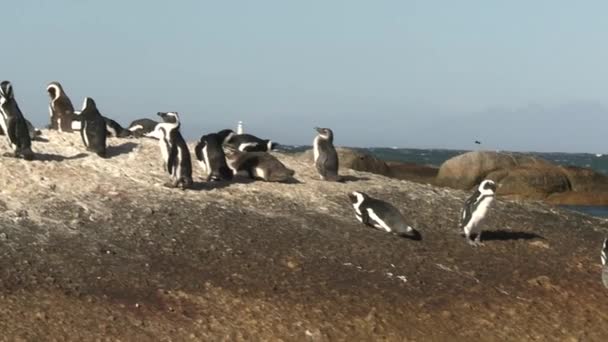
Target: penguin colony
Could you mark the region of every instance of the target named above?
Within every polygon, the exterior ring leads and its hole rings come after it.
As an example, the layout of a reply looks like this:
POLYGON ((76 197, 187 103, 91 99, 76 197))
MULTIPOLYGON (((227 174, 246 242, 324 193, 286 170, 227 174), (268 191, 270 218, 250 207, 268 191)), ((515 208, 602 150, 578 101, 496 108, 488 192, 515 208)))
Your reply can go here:
MULTIPOLYGON (((110 136, 120 138, 157 138, 164 169, 170 178, 165 187, 187 189, 193 186, 191 154, 180 131, 181 123, 178 112, 158 112, 161 122, 146 118, 133 121, 126 129, 115 121, 101 114, 93 98, 85 97, 81 111, 76 111, 60 82, 50 82, 46 89, 50 99, 49 105, 50 123, 47 128, 64 133, 79 132, 86 150, 106 159, 106 138, 110 136)), ((270 182, 288 182, 292 180, 295 172, 287 167, 271 153, 278 146, 275 142, 244 133, 240 121, 236 132, 229 129, 203 135, 195 147, 195 155, 201 167, 207 175, 206 181, 230 181, 237 175, 270 182)), ((6 135, 11 152, 5 152, 3 156, 33 160, 37 157, 31 146, 31 142, 42 134, 25 118, 16 101, 13 85, 8 81, 1 81, 0 86, 0 134, 6 135)), ((420 232, 407 223, 405 216, 393 204, 372 197, 365 193, 357 191, 347 194, 358 221, 365 225, 387 233, 415 240, 422 240, 420 232)), ((465 201, 461 212, 459 228, 467 243, 472 246, 481 246, 481 231, 479 227, 494 200, 497 187, 493 180, 482 180, 471 196, 465 201)), ((339 158, 333 143, 335 133, 329 128, 314 127, 317 133, 313 141, 313 153, 314 165, 322 181, 342 182, 338 174, 339 158)), ((608 289, 608 237, 601 247, 602 282, 608 289)))

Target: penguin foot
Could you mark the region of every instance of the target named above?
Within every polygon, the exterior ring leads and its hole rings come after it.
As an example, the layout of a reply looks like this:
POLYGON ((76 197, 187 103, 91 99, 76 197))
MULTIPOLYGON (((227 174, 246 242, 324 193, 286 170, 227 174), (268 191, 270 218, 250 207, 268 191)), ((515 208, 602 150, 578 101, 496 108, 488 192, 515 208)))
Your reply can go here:
POLYGON ((163 186, 169 188, 176 188, 177 186, 177 184, 175 182, 171 181, 164 183, 163 186))
POLYGON ((474 240, 467 238, 467 241, 470 246, 474 247, 478 247, 483 246, 483 243, 476 239, 474 240))

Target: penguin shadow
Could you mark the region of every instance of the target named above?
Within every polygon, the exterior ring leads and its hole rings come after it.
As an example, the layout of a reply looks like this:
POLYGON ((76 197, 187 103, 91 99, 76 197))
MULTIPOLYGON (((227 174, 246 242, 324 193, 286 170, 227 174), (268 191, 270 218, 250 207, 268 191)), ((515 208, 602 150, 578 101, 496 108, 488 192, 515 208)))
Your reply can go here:
POLYGON ((133 151, 133 150, 139 145, 133 142, 126 142, 119 145, 113 146, 108 146, 106 149, 106 158, 110 158, 129 153, 133 151))
POLYGON ((41 136, 38 136, 33 138, 30 140, 37 142, 41 142, 48 143, 49 141, 49 139, 45 137, 41 136))
POLYGON ((339 177, 339 182, 344 183, 355 182, 360 181, 364 181, 371 180, 367 177, 360 177, 349 175, 343 175, 339 177))
POLYGON ((222 180, 224 181, 207 181, 193 182, 192 186, 187 189, 197 191, 206 191, 210 190, 226 188, 233 184, 247 184, 255 182, 255 180, 248 178, 240 177, 236 177, 229 181, 222 180))
POLYGON ((544 240, 544 237, 537 234, 533 233, 518 231, 496 230, 491 231, 483 231, 481 237, 482 241, 498 241, 521 240, 526 240, 539 239, 544 240))
POLYGON ((64 156, 55 154, 43 153, 36 153, 34 159, 34 160, 41 161, 48 161, 63 162, 61 161, 80 159, 88 156, 88 154, 84 153, 79 153, 75 155, 71 156, 64 156))

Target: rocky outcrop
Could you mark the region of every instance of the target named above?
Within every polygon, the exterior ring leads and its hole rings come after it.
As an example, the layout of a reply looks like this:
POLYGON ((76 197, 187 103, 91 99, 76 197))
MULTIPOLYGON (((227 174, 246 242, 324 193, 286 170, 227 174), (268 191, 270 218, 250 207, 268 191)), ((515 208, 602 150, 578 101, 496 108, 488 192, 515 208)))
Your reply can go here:
MULTIPOLYGON (((413 163, 390 161, 384 161, 370 154, 368 154, 356 149, 341 147, 336 148, 338 155, 341 169, 349 169, 357 171, 368 172, 394 178, 405 180, 409 180, 422 183, 433 183, 439 169, 433 167, 421 165, 413 163)), ((308 162, 312 163, 313 155, 312 149, 302 153, 300 158, 308 162)))
POLYGON ((497 195, 510 198, 543 200, 557 204, 588 205, 604 205, 608 196, 608 177, 593 170, 585 168, 570 166, 560 166, 537 157, 520 154, 478 151, 462 154, 447 161, 440 167, 435 184, 461 189, 471 189, 482 180, 486 178, 494 180, 498 183, 497 195))
POLYGON ((489 174, 494 171, 510 169, 519 166, 532 166, 537 167, 550 165, 550 163, 542 159, 531 156, 511 153, 503 153, 488 151, 477 151, 462 154, 452 158, 443 163, 439 170, 436 181, 438 185, 461 189, 470 189, 474 186, 479 183, 489 174))
POLYGON ((535 202, 514 203, 497 199, 482 224, 484 248, 472 249, 458 233, 459 212, 469 192, 404 181, 343 168, 340 173, 352 179, 344 183, 320 181, 311 163, 293 155, 273 153, 281 162, 294 171, 297 182, 287 184, 252 181, 238 178, 231 182, 204 182, 205 175, 198 166, 193 169, 194 187, 185 191, 163 187, 166 178, 156 141, 108 139, 108 159, 86 153, 78 134, 45 133, 49 142, 34 142, 35 161, 0 157, 3 172, 0 188, 0 340, 46 341, 143 340, 191 341, 242 340, 327 341, 340 340, 363 341, 541 340, 554 341, 582 339, 601 342, 608 333, 605 317, 608 303, 599 265, 599 247, 608 229, 608 222, 535 202), (357 221, 346 194, 359 190, 394 204, 422 235, 422 241, 414 242, 367 227, 357 221), (471 329, 471 321, 484 329, 471 329))

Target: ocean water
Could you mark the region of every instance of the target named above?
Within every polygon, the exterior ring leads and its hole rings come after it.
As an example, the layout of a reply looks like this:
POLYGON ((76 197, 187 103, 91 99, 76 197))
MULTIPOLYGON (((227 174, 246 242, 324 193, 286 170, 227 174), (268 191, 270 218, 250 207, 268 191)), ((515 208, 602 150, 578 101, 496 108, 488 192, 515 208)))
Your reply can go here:
MULTIPOLYGON (((354 148, 373 155, 380 159, 387 161, 412 162, 413 163, 437 167, 447 160, 455 156, 468 152, 464 150, 428 149, 393 148, 375 147, 368 148, 354 148)), ((562 153, 556 152, 552 153, 530 152, 524 154, 533 155, 545 159, 559 165, 569 165, 590 168, 598 172, 608 175, 608 155, 600 155, 585 153, 562 153)), ((563 206, 564 208, 594 216, 608 218, 608 207, 602 206, 563 206)), ((283 149, 294 152, 304 151, 311 148, 311 146, 282 146, 283 149)))

